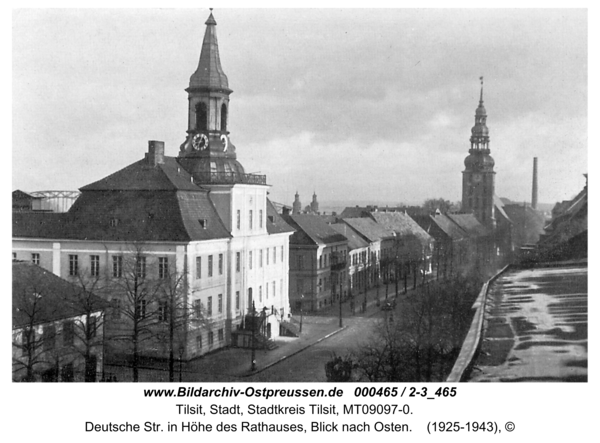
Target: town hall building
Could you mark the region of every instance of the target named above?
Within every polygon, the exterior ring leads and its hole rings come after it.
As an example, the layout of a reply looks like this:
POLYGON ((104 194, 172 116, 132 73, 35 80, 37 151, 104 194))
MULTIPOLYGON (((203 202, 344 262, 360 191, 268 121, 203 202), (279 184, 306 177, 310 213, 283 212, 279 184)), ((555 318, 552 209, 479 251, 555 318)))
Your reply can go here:
MULTIPOLYGON (((13 214, 13 259, 31 261, 70 281, 107 281, 111 291, 96 291, 112 302, 114 314, 109 317, 125 322, 119 313, 129 313, 130 319, 146 319, 153 316, 153 328, 168 320, 168 293, 177 292, 181 298, 179 309, 183 310, 181 331, 176 344, 182 358, 189 359, 231 344, 249 345, 238 337, 249 326, 248 318, 260 317, 260 330, 265 339, 279 334, 290 313, 288 294, 289 238, 294 231, 276 212, 267 198, 269 187, 266 176, 247 173, 237 158, 236 148, 231 139, 228 123, 231 90, 220 61, 215 19, 211 13, 207 21, 199 62, 186 90, 188 116, 187 135, 176 157, 166 156, 164 142, 153 140, 148 142, 148 150, 142 159, 100 180, 82 187, 80 196, 67 213, 43 213, 27 212, 13 214), (148 298, 130 299, 132 285, 141 285, 140 293, 148 298)), ((168 351, 164 340, 156 339, 147 342, 144 353, 163 357, 168 351)))

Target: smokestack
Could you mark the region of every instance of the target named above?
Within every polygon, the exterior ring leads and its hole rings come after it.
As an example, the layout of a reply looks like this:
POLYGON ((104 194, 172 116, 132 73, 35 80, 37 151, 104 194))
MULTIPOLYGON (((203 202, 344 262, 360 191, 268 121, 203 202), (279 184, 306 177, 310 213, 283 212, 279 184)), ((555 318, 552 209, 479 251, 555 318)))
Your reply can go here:
POLYGON ((538 162, 538 158, 534 156, 533 161, 533 173, 532 194, 532 198, 531 205, 533 209, 537 209, 538 199, 538 162))

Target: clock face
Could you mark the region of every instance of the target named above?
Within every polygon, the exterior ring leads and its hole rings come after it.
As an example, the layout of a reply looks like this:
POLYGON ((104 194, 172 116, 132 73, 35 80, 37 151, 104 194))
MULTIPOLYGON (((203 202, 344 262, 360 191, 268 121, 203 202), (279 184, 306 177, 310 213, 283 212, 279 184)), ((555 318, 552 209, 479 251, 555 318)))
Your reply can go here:
POLYGON ((208 146, 208 138, 205 134, 199 133, 193 137, 192 142, 192 146, 194 150, 203 150, 207 148, 208 146))

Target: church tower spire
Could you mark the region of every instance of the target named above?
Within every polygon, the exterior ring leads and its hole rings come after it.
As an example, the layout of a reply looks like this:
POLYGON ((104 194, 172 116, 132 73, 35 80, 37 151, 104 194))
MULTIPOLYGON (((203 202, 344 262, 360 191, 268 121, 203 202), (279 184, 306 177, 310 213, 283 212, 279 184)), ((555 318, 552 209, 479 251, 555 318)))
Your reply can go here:
POLYGON ((480 77, 481 85, 479 103, 475 113, 475 124, 471 130, 469 156, 464 160, 465 168, 463 175, 462 212, 473 212, 480 222, 489 227, 495 228, 494 206, 495 184, 494 159, 490 156, 489 141, 489 130, 487 126, 487 112, 484 106, 483 97, 483 77, 480 77))

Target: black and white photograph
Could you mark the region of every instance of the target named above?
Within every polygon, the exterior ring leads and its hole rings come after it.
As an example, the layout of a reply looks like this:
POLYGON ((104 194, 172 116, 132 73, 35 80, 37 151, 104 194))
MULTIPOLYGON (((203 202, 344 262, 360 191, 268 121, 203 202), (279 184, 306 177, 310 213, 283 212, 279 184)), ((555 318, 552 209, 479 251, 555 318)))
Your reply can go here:
MULTIPOLYGON (((330 389, 385 389, 434 399, 482 385, 588 385, 588 27, 588 8, 572 4, 572 8, 364 8, 229 8, 199 3, 192 8, 96 9, 12 9, 12 152, 12 332, 11 393, 23 389, 21 382, 75 382, 88 395, 116 384, 157 383, 151 396, 181 385, 194 389, 234 389, 244 386, 330 389)), ((319 409, 297 400, 309 413, 342 415, 342 408, 317 401, 319 409)), ((304 432, 337 432, 337 424, 322 424, 303 427, 304 432)), ((204 414, 201 404, 187 405, 178 414, 204 414)), ((376 432, 414 430, 406 428, 374 424, 376 432)), ((217 411, 234 415, 239 412, 230 401, 217 411)), ((107 429, 86 423, 86 432, 107 429)), ((181 432, 171 422, 164 431, 181 432)))

